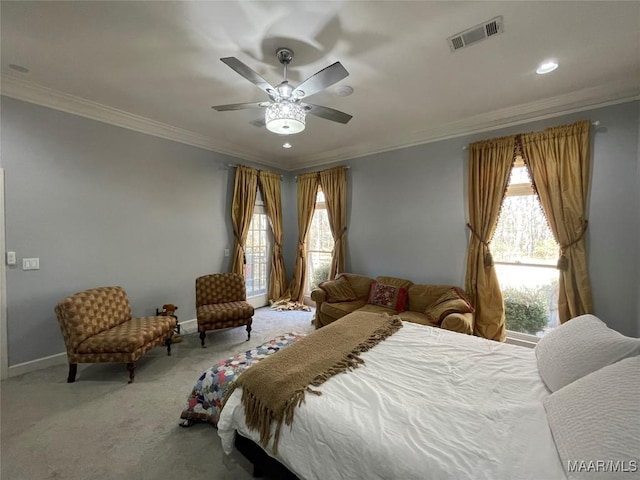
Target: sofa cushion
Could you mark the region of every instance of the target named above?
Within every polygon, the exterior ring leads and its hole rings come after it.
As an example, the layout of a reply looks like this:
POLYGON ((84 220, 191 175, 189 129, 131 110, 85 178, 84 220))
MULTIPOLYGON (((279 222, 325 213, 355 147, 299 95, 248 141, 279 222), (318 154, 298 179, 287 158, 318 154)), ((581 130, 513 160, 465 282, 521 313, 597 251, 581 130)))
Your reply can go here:
POLYGON ((437 323, 431 322, 429 318, 426 314, 418 312, 408 310, 403 312, 399 313, 401 320, 418 324, 429 326, 438 326, 437 323))
POLYGON ((343 276, 347 278, 351 286, 356 294, 358 298, 367 299, 370 292, 370 286, 374 279, 363 275, 351 273, 340 273, 336 278, 342 277, 343 276))
POLYGON ((127 294, 123 288, 119 286, 99 287, 74 294, 64 299, 57 305, 55 310, 68 346, 73 351, 85 340, 131 319, 131 309, 127 294))
POLYGON ((197 308, 197 319, 199 324, 221 322, 252 317, 254 313, 254 309, 247 301, 236 301, 232 302, 222 303, 207 305, 202 305, 197 308))
POLYGON ((428 307, 425 313, 429 319, 439 325, 445 317, 451 313, 472 313, 475 311, 461 289, 457 287, 452 287, 440 297, 437 299, 435 303, 428 307))
POLYGON ((407 310, 423 313, 443 295, 451 289, 454 285, 442 285, 420 284, 413 284, 408 289, 408 305, 407 310))
POLYGON ((326 301, 330 303, 341 302, 347 302, 357 300, 358 296, 357 295, 351 286, 347 277, 341 276, 334 280, 322 282, 317 286, 324 291, 326 295, 326 301))
POLYGON ((368 301, 369 304, 380 306, 400 312, 404 311, 408 295, 407 288, 383 283, 376 281, 371 284, 371 289, 368 301))
POLYGON ((394 286, 403 287, 406 289, 413 285, 413 282, 409 280, 396 277, 386 276, 379 276, 374 280, 380 283, 394 286))
POLYGON ((356 301, 347 302, 333 303, 323 302, 320 307, 321 313, 330 317, 334 319, 338 319, 362 307, 366 304, 366 300, 354 300, 356 301))
POLYGON ((389 315, 396 315, 399 313, 392 309, 377 305, 370 304, 366 304, 357 311, 361 312, 376 313, 378 314, 385 313, 389 315))
POLYGON ((158 338, 169 336, 176 323, 175 317, 168 317, 135 317, 128 321, 92 336, 81 343, 78 347, 76 353, 87 354, 91 353, 95 354, 112 353, 132 353, 158 338))
POLYGON ((441 328, 460 333, 471 335, 473 334, 473 324, 474 322, 473 313, 455 313, 455 312, 447 315, 440 324, 441 328))

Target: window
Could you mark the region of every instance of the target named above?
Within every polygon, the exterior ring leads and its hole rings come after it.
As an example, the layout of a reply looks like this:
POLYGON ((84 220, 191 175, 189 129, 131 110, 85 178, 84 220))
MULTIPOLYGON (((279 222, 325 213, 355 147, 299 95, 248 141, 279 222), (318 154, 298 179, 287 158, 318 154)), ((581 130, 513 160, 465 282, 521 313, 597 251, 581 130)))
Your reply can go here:
POLYGON ((501 211, 496 231, 491 242, 491 250, 505 303, 506 330, 540 337, 558 324, 557 306, 559 273, 556 267, 559 248, 554 239, 537 196, 534 191, 527 167, 522 158, 518 156, 515 161, 511 173, 509 184, 501 211))
POLYGON ((270 261, 269 263, 271 244, 271 232, 268 219, 261 201, 258 201, 254 210, 245 245, 245 256, 246 260, 245 269, 245 278, 247 294, 248 298, 254 306, 262 306, 267 304, 268 282, 270 261))
POLYGON ((307 249, 307 268, 306 293, 309 294, 320 283, 328 279, 334 242, 329 224, 324 195, 320 188, 317 194, 315 208, 311 224, 306 243, 307 249))

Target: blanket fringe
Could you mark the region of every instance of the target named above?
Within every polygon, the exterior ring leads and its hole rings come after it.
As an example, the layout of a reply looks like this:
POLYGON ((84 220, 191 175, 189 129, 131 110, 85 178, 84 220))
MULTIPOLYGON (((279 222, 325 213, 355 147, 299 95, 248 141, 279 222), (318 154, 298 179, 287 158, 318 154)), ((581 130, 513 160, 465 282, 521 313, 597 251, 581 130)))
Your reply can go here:
POLYGON ((365 363, 359 356, 402 328, 402 321, 397 317, 392 317, 390 323, 374 331, 367 340, 359 344, 341 360, 315 377, 308 386, 294 390, 290 398, 286 401, 282 412, 277 412, 267 407, 247 389, 243 387, 242 402, 244 409, 246 426, 259 432, 261 445, 266 449, 271 439, 271 424, 276 421, 272 450, 277 455, 278 444, 283 423, 288 426, 292 426, 295 408, 304 403, 306 392, 319 396, 323 393, 310 387, 317 387, 321 385, 334 375, 354 370, 365 363))

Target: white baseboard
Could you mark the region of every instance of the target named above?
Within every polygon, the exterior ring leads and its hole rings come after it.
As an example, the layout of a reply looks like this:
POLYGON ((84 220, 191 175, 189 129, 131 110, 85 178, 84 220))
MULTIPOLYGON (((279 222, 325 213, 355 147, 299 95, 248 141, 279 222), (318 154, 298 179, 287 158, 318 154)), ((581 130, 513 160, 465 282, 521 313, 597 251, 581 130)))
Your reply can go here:
MULTIPOLYGON (((67 353, 65 352, 60 353, 37 359, 14 365, 8 367, 8 376, 9 378, 54 366, 63 365, 67 363, 67 353)), ((185 326, 189 327, 182 333, 192 333, 190 327, 198 321, 195 319, 189 319, 191 320, 179 321, 182 330, 185 326)), ((197 327, 196 329, 193 331, 197 331, 197 327)))
POLYGON ((62 365, 67 363, 67 355, 66 351, 61 353, 49 356, 14 365, 8 368, 9 377, 12 377, 35 371, 54 366, 62 365))
POLYGON ((181 328, 181 333, 192 333, 197 332, 197 319, 189 319, 191 320, 179 321, 179 324, 181 328), (195 328, 191 329, 193 323, 194 326, 195 324, 195 328), (185 326, 187 326, 186 330, 185 326))

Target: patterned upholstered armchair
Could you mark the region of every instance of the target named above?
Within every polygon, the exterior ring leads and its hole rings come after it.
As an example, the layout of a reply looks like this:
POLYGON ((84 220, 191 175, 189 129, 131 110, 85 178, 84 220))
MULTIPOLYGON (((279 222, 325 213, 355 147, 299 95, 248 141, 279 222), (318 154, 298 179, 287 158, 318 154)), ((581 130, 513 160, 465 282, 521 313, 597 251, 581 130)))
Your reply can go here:
POLYGON ((206 332, 212 330, 246 325, 249 341, 254 309, 246 300, 246 292, 244 276, 234 273, 219 273, 202 276, 196 279, 196 310, 198 329, 202 347, 205 347, 204 343, 206 336, 206 332))
POLYGON ((129 384, 134 380, 135 361, 147 351, 157 345, 166 345, 168 354, 171 355, 171 337, 177 322, 176 317, 166 316, 132 317, 130 304, 126 293, 122 287, 114 286, 97 288, 74 294, 64 299, 56 306, 55 310, 66 345, 69 365, 69 372, 67 381, 71 383, 75 381, 78 363, 119 362, 125 363, 129 372, 129 384))

